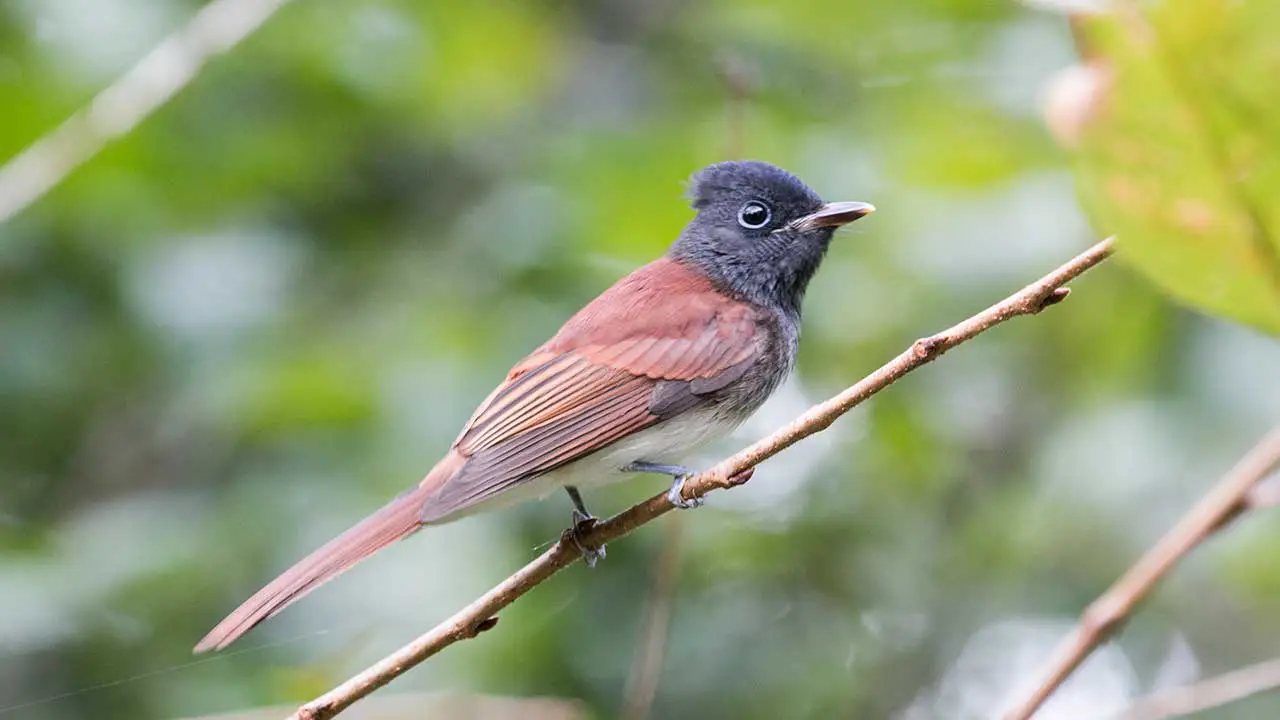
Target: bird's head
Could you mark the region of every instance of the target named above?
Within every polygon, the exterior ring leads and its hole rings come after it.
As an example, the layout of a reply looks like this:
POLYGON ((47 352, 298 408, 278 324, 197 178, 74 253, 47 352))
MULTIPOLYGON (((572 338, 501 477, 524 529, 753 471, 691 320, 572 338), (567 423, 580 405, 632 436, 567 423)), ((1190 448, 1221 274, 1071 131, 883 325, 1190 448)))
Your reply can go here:
POLYGON ((668 252, 676 260, 693 265, 726 290, 761 305, 779 304, 798 313, 807 284, 818 268, 836 229, 874 211, 873 205, 860 202, 825 203, 820 196, 797 177, 776 166, 761 161, 733 161, 714 164, 696 173, 690 181, 689 196, 697 213, 668 252))

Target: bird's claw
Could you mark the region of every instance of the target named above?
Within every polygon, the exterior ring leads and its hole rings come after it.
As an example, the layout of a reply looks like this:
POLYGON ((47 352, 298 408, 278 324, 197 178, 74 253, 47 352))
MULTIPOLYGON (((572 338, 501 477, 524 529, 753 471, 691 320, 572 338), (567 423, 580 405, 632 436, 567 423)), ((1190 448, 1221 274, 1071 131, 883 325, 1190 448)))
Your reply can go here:
POLYGON ((596 548, 589 548, 582 541, 582 534, 592 528, 597 522, 597 518, 589 514, 581 512, 575 508, 572 512, 573 527, 568 531, 568 537, 581 554, 584 562, 590 568, 594 568, 597 562, 606 557, 606 545, 601 545, 596 548))
POLYGON ((691 509, 699 507, 703 505, 705 501, 703 497, 697 497, 686 500, 682 494, 684 486, 688 476, 683 475, 677 476, 667 495, 668 501, 675 507, 681 509, 691 509))

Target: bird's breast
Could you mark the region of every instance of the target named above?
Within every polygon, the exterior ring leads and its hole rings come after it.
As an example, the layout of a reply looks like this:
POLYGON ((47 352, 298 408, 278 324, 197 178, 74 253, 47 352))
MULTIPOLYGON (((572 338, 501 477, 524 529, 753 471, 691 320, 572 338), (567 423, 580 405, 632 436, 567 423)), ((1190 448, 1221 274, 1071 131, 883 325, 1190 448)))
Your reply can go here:
POLYGON ((792 371, 798 351, 799 319, 786 311, 772 311, 759 309, 757 319, 757 359, 739 380, 729 384, 707 398, 710 403, 716 406, 720 415, 736 426, 756 411, 777 389, 792 371))

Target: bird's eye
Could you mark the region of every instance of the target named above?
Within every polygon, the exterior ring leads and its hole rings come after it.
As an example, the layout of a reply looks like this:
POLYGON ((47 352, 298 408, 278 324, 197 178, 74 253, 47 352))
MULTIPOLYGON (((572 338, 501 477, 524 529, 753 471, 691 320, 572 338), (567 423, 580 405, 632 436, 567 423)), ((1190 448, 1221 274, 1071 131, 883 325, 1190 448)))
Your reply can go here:
POLYGON ((738 216, 738 221, 741 226, 750 229, 758 229, 763 227, 768 224, 771 218, 771 213, 768 207, 762 203, 757 201, 752 201, 745 204, 740 210, 738 216))

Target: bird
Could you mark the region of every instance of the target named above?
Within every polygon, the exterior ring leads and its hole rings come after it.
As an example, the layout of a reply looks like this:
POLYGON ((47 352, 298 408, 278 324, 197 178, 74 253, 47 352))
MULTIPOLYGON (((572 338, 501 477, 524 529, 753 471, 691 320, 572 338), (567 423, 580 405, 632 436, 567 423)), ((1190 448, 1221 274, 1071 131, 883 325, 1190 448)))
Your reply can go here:
MULTIPOLYGON (((738 160, 715 163, 692 174, 686 189, 694 215, 663 256, 631 272, 572 316, 551 339, 514 365, 496 389, 480 404, 443 457, 419 483, 279 575, 214 627, 194 648, 196 653, 223 648, 265 620, 385 546, 435 525, 565 490, 572 502, 575 527, 591 518, 578 489, 640 473, 666 474, 674 479, 666 498, 680 509, 702 504, 683 497, 684 480, 695 472, 681 463, 703 445, 728 434, 759 408, 791 372, 797 358, 803 295, 825 256, 836 229, 875 211, 865 202, 827 202, 794 174, 764 161, 738 160)), ((602 548, 583 551, 589 565, 604 553, 602 548)))

